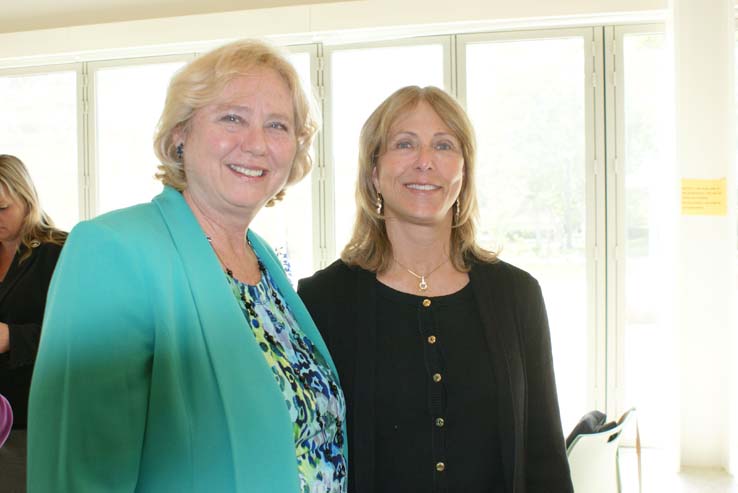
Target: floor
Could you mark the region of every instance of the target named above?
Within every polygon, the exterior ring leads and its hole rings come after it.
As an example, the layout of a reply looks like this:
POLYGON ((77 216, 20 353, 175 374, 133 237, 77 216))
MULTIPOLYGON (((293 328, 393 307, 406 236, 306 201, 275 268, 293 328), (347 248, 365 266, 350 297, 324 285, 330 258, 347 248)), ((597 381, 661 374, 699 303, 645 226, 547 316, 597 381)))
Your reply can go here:
MULTIPOLYGON (((653 449, 643 449, 642 454, 642 493, 738 493, 738 478, 730 475, 723 470, 715 469, 685 468, 680 472, 676 472, 668 465, 663 453, 653 449)), ((620 448, 620 457, 622 493, 639 493, 637 473, 637 457, 634 448, 620 448)))

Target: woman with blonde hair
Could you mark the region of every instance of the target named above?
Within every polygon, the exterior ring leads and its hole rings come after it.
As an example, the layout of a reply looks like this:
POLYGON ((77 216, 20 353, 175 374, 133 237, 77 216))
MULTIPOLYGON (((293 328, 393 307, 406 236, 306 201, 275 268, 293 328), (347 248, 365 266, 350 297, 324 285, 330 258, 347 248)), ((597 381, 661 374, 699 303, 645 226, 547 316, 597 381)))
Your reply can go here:
POLYGON ((478 211, 475 177, 475 140, 472 126, 458 102, 438 88, 403 87, 387 98, 369 117, 361 131, 357 191, 358 210, 352 238, 342 252, 341 259, 299 283, 298 290, 333 354, 346 395, 350 458, 349 491, 353 493, 382 492, 572 492, 559 413, 546 311, 538 282, 526 272, 504 262, 475 242, 475 222, 478 211))
POLYGON ((150 202, 84 221, 72 231, 49 294, 49 303, 31 395, 29 453, 29 489, 33 492, 139 491, 206 492, 343 493, 346 483, 346 455, 344 449, 344 401, 332 360, 304 305, 297 296, 270 246, 248 227, 261 208, 280 199, 288 186, 304 177, 311 168, 309 149, 318 124, 294 69, 280 52, 262 42, 244 41, 227 44, 192 61, 172 78, 155 141, 164 191, 150 202))
POLYGON ((8 399, 13 415, 13 428, 6 444, 0 451, 0 476, 3 485, 13 491, 25 491, 26 437, 28 399, 32 373, 38 347, 48 287, 67 233, 57 229, 47 214, 42 210, 37 192, 27 169, 21 160, 11 155, 0 155, 0 394, 8 399))

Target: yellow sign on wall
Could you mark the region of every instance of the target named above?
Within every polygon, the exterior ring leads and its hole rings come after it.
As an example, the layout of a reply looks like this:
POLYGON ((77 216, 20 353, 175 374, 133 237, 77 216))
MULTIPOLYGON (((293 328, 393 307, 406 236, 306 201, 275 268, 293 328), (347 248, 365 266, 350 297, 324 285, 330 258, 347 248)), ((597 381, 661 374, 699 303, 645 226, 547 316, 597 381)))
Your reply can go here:
POLYGON ((727 215, 727 182, 726 178, 712 180, 704 179, 682 179, 682 191, 681 195, 682 215, 727 215))

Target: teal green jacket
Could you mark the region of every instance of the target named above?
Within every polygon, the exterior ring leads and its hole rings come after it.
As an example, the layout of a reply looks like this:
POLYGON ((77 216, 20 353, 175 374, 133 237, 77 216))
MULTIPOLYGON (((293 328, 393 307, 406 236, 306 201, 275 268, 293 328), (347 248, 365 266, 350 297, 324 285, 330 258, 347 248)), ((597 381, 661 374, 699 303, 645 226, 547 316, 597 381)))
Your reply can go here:
MULTIPOLYGON (((292 423, 280 389, 231 292, 222 269, 203 232, 180 193, 168 187, 150 203, 116 211, 77 225, 69 236, 52 280, 30 395, 28 484, 30 493, 67 492, 245 492, 298 493, 299 485, 292 423)), ((275 280, 296 320, 335 372, 333 361, 307 310, 291 286, 270 246, 250 230, 248 236, 254 249, 275 280)))

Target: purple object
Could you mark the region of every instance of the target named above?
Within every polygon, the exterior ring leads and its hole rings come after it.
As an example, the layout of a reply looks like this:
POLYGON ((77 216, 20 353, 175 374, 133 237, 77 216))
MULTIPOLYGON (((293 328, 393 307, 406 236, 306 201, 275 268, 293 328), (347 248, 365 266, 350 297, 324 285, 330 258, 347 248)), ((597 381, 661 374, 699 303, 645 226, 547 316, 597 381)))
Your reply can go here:
POLYGON ((0 448, 4 444, 8 437, 12 428, 13 418, 12 410, 9 402, 0 394, 0 448))

